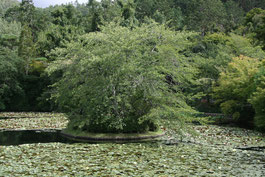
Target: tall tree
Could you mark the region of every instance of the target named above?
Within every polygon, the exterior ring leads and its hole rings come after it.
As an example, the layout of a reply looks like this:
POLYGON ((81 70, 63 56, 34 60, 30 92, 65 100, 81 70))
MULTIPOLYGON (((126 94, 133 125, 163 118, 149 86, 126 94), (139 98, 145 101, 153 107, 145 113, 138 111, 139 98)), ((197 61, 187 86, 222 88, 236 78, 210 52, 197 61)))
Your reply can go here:
POLYGON ((25 74, 27 75, 29 74, 30 64, 32 59, 35 55, 35 48, 33 40, 32 32, 30 26, 26 24, 25 23, 22 27, 22 30, 20 35, 19 42, 18 55, 24 59, 25 63, 25 74))
POLYGON ((92 32, 97 31, 99 31, 99 26, 102 24, 101 13, 100 3, 95 0, 89 0, 88 4, 87 5, 89 9, 91 15, 92 16, 88 18, 91 18, 91 30, 92 32))
POLYGON ((22 24, 22 25, 27 24, 31 27, 33 26, 33 22, 35 13, 35 8, 32 0, 22 0, 21 4, 20 5, 20 20, 22 24))

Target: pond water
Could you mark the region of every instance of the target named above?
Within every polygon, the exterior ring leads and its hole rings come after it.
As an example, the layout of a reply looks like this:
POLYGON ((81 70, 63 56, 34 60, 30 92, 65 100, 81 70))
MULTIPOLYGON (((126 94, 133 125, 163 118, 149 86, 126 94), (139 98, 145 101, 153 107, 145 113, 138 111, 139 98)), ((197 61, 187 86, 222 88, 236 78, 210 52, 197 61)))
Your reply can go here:
POLYGON ((32 118, 26 119, 4 119, 0 120, 0 158, 0 176, 91 176, 240 176, 265 176, 265 141, 264 134, 250 130, 238 128, 208 125, 193 125, 191 128, 200 134, 192 138, 186 135, 182 142, 175 143, 175 140, 180 140, 177 133, 177 123, 170 122, 171 127, 167 126, 165 139, 161 141, 142 143, 128 143, 124 144, 110 143, 91 144, 85 143, 72 143, 60 136, 60 130, 54 129, 66 124, 65 118, 61 115, 51 119, 54 115, 46 114, 37 115, 32 113, 32 118), (45 128, 45 130, 21 130, 27 126, 28 129, 38 127, 38 129, 45 128), (8 131, 3 129, 8 127, 8 131), (172 142, 167 140, 172 138, 172 142))
POLYGON ((61 130, 51 129, 48 130, 18 130, 0 131, 0 145, 18 145, 23 144, 42 143, 49 143, 56 142, 67 143, 71 143, 73 142, 61 136, 60 133, 61 130))
POLYGON ((243 150, 224 145, 208 144, 204 144, 185 142, 175 144, 165 143, 165 141, 160 141, 144 143, 132 143, 122 144, 104 143, 98 144, 76 143, 72 143, 60 136, 60 130, 33 131, 21 130, 19 131, 4 131, 0 132, 0 174, 6 176, 32 176, 36 175, 59 176, 65 175, 74 176, 85 176, 89 175, 96 176, 265 176, 265 152, 262 148, 257 150, 243 150))

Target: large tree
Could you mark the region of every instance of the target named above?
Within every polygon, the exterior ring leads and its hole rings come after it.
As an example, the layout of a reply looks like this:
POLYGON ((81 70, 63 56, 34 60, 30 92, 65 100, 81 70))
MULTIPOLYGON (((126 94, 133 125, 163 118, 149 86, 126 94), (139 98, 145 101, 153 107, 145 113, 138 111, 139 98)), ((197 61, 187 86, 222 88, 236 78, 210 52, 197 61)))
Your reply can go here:
POLYGON ((49 68, 50 73, 63 73, 63 77, 55 84, 56 92, 54 95, 59 105, 68 116, 70 120, 68 128, 75 131, 96 132, 144 132, 149 130, 154 131, 157 127, 157 120, 164 118, 172 118, 182 120, 185 114, 193 110, 185 103, 188 98, 182 91, 190 87, 194 80, 193 78, 195 70, 191 63, 179 52, 185 49, 189 44, 188 38, 192 36, 192 33, 176 33, 155 24, 145 25, 131 29, 118 26, 114 22, 109 25, 102 28, 101 32, 87 34, 81 37, 79 41, 70 43, 66 49, 58 49, 54 52, 59 57, 49 68))
POLYGON ((21 18, 20 20, 23 25, 25 24, 29 24, 30 27, 32 27, 35 14, 35 7, 32 0, 22 0, 21 4, 20 5, 20 18, 21 18))
POLYGON ((18 55, 22 58, 24 59, 25 63, 25 74, 27 75, 29 74, 30 64, 33 58, 34 56, 35 58, 35 46, 33 40, 32 32, 30 27, 29 26, 24 24, 22 27, 22 30, 20 35, 19 42, 18 55))

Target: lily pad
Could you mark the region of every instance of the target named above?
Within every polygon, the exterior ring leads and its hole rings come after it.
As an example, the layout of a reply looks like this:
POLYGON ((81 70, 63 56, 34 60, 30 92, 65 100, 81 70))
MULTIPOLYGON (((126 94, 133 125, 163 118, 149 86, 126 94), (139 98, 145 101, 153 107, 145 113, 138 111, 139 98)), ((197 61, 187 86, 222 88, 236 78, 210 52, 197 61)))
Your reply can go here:
MULTIPOLYGON (((264 176, 265 172, 265 149, 260 151, 244 149, 244 147, 261 147, 265 146, 265 139, 264 134, 255 131, 232 127, 227 127, 208 125, 191 125, 191 127, 197 134, 196 136, 188 133, 178 134, 178 122, 171 120, 170 124, 166 123, 167 119, 161 122, 166 134, 162 138, 166 140, 170 139, 174 139, 179 141, 178 146, 169 146, 160 141, 122 144, 118 143, 76 143, 72 144, 55 142, 51 143, 44 143, 26 144, 14 146, 6 146, 0 145, 0 172, 1 176, 91 176, 264 176)), ((24 121, 30 120, 27 118, 20 118, 20 125, 24 121)), ((41 116, 37 117, 34 119, 41 119, 41 116)), ((54 118, 58 118, 56 114, 54 118)), ((18 115, 12 115, 13 117, 18 115)), ((2 126, 1 128, 7 128, 2 126)), ((40 115, 45 116, 45 114, 40 115)))

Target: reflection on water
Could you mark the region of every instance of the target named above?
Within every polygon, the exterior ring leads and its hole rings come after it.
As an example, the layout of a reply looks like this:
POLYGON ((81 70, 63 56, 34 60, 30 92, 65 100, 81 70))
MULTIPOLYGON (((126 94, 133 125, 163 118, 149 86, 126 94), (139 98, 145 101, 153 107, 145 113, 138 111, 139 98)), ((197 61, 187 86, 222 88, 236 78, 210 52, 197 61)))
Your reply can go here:
POLYGON ((55 130, 52 129, 48 130, 20 130, 4 131, 0 131, 0 145, 15 145, 24 144, 41 143, 60 142, 65 143, 69 143, 73 142, 65 138, 60 135, 60 130, 55 130))

